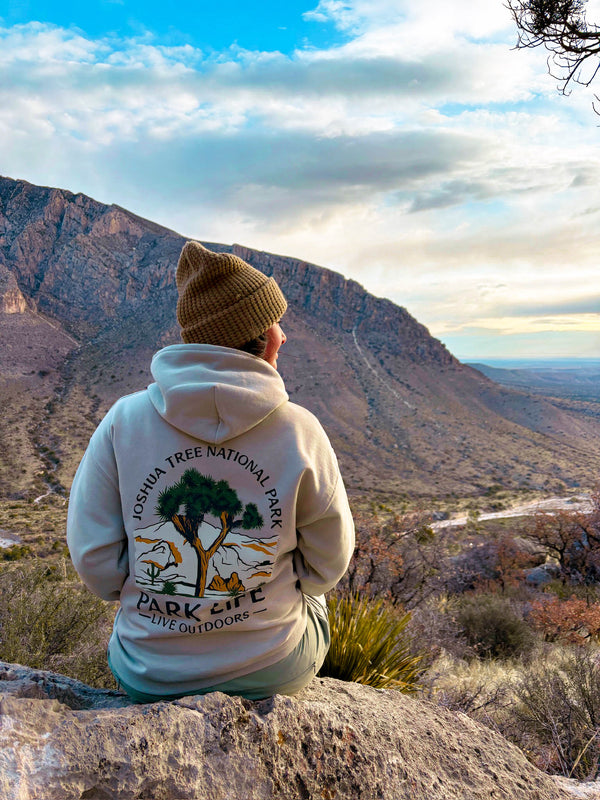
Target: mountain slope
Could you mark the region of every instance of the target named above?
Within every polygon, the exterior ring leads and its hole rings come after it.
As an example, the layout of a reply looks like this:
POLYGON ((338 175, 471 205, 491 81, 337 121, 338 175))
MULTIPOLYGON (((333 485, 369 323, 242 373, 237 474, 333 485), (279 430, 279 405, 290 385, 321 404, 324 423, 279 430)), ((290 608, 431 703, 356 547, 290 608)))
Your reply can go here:
POLYGON ((546 366, 537 365, 532 367, 500 367, 475 363, 470 365, 495 382, 520 390, 552 397, 560 397, 587 402, 600 402, 600 360, 582 359, 575 364, 566 366, 551 363, 546 366))
MULTIPOLYGON (((291 398, 313 410, 324 424, 338 453, 350 489, 400 494, 471 494, 493 485, 555 489, 564 484, 592 483, 599 467, 600 424, 595 407, 577 408, 500 387, 475 370, 461 364, 404 309, 367 293, 360 285, 326 269, 297 260, 240 247, 206 243, 213 250, 232 251, 278 280, 290 304, 283 325, 289 337, 278 362, 291 398)), ((88 437, 106 409, 119 395, 144 387, 150 380, 149 361, 156 348, 177 341, 175 267, 184 238, 118 207, 103 205, 85 196, 0 177, 0 393, 5 414, 0 429, 0 494, 15 496, 43 491, 47 482, 67 489, 88 437)))

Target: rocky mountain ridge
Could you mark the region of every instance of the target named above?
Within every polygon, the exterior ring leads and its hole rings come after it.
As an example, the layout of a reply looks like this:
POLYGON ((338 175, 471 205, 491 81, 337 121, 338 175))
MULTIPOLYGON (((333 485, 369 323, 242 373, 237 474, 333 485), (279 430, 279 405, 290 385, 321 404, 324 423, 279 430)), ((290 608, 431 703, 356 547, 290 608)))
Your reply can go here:
MULTIPOLYGON (((299 260, 245 248, 204 242, 210 249, 233 252, 278 280, 290 304, 284 322, 288 340, 280 355, 279 367, 291 397, 317 414, 331 437, 351 491, 395 496, 485 493, 491 485, 554 490, 592 482, 600 466, 600 423, 597 406, 559 404, 501 387, 460 362, 403 308, 369 294, 357 283, 331 271, 299 260)), ((5 411, 0 422, 0 492, 6 496, 28 496, 49 487, 66 492, 86 443, 97 422, 116 398, 150 383, 149 362, 155 349, 179 340, 175 316, 175 267, 184 237, 117 206, 103 205, 83 195, 0 177, 0 393, 5 411)))

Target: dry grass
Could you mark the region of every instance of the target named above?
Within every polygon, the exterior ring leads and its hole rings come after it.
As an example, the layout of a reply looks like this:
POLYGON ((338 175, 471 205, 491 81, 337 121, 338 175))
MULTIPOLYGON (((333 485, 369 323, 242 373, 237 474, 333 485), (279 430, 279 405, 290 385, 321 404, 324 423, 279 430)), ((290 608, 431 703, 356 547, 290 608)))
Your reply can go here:
POLYGON ((536 658, 529 665, 519 661, 465 661, 444 653, 437 658, 421 681, 421 696, 445 707, 465 713, 498 732, 520 747, 534 764, 546 772, 587 780, 596 779, 600 771, 600 674, 598 667, 600 652, 597 646, 589 648, 569 648, 554 645, 540 647, 536 658))
POLYGON ((461 705, 472 705, 476 699, 478 704, 484 706, 494 699, 498 693, 514 683, 522 673, 523 665, 518 661, 513 660, 499 661, 489 660, 481 661, 477 659, 467 660, 458 658, 443 651, 433 663, 421 683, 421 689, 426 697, 448 707, 460 707, 460 710, 467 710, 461 705), (466 698, 473 698, 469 702, 466 698))
POLYGON ((12 663, 18 663, 38 669, 50 669, 99 687, 115 687, 106 659, 106 648, 114 614, 114 604, 108 604, 91 594, 79 581, 72 567, 63 559, 55 566, 39 560, 6 567, 0 572, 0 659, 12 663))

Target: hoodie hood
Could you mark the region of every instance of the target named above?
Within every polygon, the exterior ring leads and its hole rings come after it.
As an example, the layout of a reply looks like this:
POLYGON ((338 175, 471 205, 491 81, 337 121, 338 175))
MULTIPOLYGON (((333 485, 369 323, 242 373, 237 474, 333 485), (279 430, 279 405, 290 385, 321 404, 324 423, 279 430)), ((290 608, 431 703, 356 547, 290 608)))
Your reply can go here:
POLYGON ((174 427, 200 440, 212 443, 222 443, 243 434, 261 422, 288 399, 281 376, 272 366, 262 359, 231 348, 202 344, 179 344, 164 348, 156 353, 152 360, 151 371, 156 382, 147 387, 149 398, 159 415, 174 427))

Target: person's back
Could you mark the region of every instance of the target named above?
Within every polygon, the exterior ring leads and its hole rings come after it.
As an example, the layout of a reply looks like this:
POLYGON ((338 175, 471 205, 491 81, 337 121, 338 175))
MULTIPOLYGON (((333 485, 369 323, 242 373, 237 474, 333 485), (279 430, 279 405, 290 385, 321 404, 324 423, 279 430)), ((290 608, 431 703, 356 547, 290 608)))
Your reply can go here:
POLYGON ((102 597, 121 600, 109 649, 110 666, 120 682, 136 700, 157 699, 218 688, 251 697, 296 690, 310 679, 326 655, 328 635, 323 599, 313 597, 331 589, 345 572, 353 547, 353 524, 334 453, 318 421, 307 410, 290 403, 276 368, 278 347, 286 340, 277 323, 286 306, 276 283, 234 257, 211 254, 195 242, 186 244, 178 269, 178 315, 186 343, 165 348, 156 354, 151 367, 156 382, 145 391, 118 400, 96 431, 73 483, 69 512, 68 539, 75 565, 88 586, 102 597), (236 349, 247 344, 248 333, 267 334, 263 357, 236 349), (211 314, 201 303, 209 288, 211 314), (228 292, 218 292, 221 272, 228 292), (227 317, 236 321, 231 334, 227 317), (233 296, 236 314, 227 304, 233 296))

